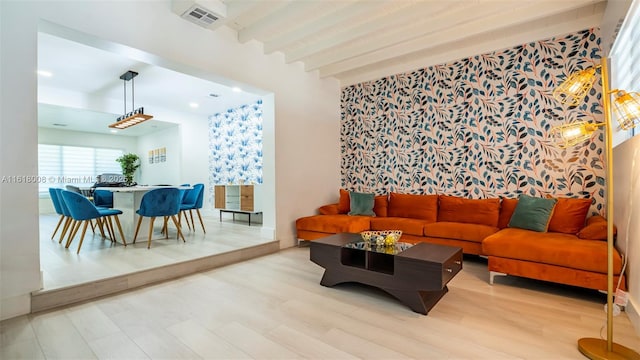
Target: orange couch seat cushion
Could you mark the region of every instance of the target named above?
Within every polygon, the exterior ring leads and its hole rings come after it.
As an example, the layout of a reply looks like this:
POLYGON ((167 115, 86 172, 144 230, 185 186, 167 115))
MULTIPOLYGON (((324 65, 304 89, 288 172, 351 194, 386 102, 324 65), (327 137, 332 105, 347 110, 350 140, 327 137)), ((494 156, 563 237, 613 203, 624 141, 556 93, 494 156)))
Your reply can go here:
POLYGON ((296 229, 301 230, 329 233, 340 233, 345 232, 354 233, 358 233, 365 230, 369 230, 370 226, 370 217, 364 216, 352 216, 340 214, 336 215, 318 215, 300 218, 301 219, 296 220, 296 229))
POLYGON ((459 197, 443 195, 439 195, 438 216, 438 222, 452 222, 478 224, 494 227, 498 225, 500 210, 500 199, 496 198, 490 199, 468 199, 459 197))
MULTIPOLYGON (((507 228, 485 238, 482 243, 482 250, 485 255, 555 265, 570 268, 602 273, 607 273, 607 243, 603 241, 587 240, 580 239, 575 235, 559 233, 542 233, 514 228, 507 228)), ((614 274, 620 274, 622 264, 620 254, 615 250, 614 259, 614 274)))
POLYGON ((394 217, 375 217, 371 219, 371 230, 402 230, 403 235, 411 235, 422 236, 424 226, 430 222, 418 219, 414 219, 394 217))
POLYGON ((454 239, 476 242, 481 242, 488 236, 495 233, 499 230, 497 227, 477 224, 473 224, 452 222, 438 222, 436 223, 429 223, 424 226, 424 236, 430 237, 454 239))

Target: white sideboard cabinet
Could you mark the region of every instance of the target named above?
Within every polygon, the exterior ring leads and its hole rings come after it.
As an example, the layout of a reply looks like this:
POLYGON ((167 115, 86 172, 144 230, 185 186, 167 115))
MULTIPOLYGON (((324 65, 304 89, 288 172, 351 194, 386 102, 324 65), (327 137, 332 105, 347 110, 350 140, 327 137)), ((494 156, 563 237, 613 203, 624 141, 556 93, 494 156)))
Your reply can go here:
POLYGON ((220 221, 222 221, 222 215, 224 212, 233 213, 235 221, 235 213, 249 214, 249 225, 251 225, 251 215, 254 214, 262 213, 262 209, 260 185, 241 185, 232 184, 228 185, 214 185, 214 207, 220 211, 220 221))

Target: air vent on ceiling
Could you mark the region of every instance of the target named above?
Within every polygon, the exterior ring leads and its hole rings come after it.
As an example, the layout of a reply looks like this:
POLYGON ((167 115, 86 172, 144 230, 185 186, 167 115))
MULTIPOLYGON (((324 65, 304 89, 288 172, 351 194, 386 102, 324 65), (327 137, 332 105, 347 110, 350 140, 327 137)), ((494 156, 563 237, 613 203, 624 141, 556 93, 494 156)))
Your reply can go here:
POLYGON ((209 11, 198 5, 194 5, 182 15, 182 17, 201 26, 206 28, 212 24, 219 19, 219 16, 209 11))

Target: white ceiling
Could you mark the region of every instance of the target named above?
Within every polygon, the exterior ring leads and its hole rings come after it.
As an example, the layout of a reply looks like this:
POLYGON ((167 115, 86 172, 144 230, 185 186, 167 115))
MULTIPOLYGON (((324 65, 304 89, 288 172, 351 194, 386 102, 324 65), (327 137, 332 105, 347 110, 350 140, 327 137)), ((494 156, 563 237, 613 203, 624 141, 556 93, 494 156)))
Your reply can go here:
MULTIPOLYGON (((44 33, 38 33, 38 70, 50 72, 52 76, 38 76, 38 89, 39 107, 38 120, 39 126, 87 132, 110 133, 108 126, 124 113, 124 81, 119 77, 129 69, 140 73, 133 80, 135 88, 135 107, 144 107, 145 113, 154 115, 153 119, 125 130, 120 130, 117 135, 138 136, 142 133, 166 128, 172 120, 156 116, 161 108, 164 112, 193 114, 202 117, 203 121, 210 115, 243 105, 250 104, 258 100, 261 96, 244 92, 234 92, 230 87, 131 59, 117 54, 44 33), (191 107, 190 103, 198 103, 198 108, 191 107), (219 97, 213 97, 209 95, 214 93, 219 97)), ((132 111, 131 80, 126 83, 127 98, 127 112, 132 111)))
MULTIPOLYGON (((220 26, 227 26, 237 30, 239 43, 255 40, 264 43, 264 53, 283 52, 286 62, 302 61, 307 72, 317 70, 321 77, 337 77, 344 86, 521 44, 600 25, 607 1, 597 0, 358 0, 196 0, 198 5, 215 7, 220 2, 227 15, 208 27, 214 30, 220 26)), ((195 2, 192 0, 172 0, 176 2, 195 2)))
MULTIPOLYGON (((344 86, 433 65, 592 27, 600 26, 606 5, 602 0, 264 0, 172 0, 174 12, 178 3, 198 6, 225 13, 223 17, 208 27, 212 32, 223 25, 236 30, 239 43, 257 41, 263 43, 264 53, 282 52, 287 63, 301 61, 306 71, 316 71, 321 78, 334 77, 344 86)), ((102 112, 109 103, 113 119, 124 113, 123 81, 118 77, 129 69, 140 73, 135 79, 135 107, 145 106, 145 113, 153 114, 154 109, 160 108, 206 116, 258 100, 259 95, 232 92, 229 87, 138 61, 113 53, 50 35, 41 32, 38 41, 38 68, 54 73, 51 77, 39 76, 39 99, 54 99, 67 92, 84 94, 85 109, 102 112), (190 102, 199 103, 199 108, 190 108, 190 102), (211 93, 221 95, 217 98, 209 97, 211 93)), ((86 121, 87 115, 76 117, 58 113, 65 104, 56 101, 48 103, 59 106, 42 111, 38 121, 42 127, 67 121, 67 129, 80 128, 108 133, 108 116, 91 118, 92 124, 103 118, 104 125, 88 126, 70 120, 86 121)), ((132 109, 128 82, 127 112, 132 109)), ((155 118, 151 121, 172 121, 169 119, 155 118)))

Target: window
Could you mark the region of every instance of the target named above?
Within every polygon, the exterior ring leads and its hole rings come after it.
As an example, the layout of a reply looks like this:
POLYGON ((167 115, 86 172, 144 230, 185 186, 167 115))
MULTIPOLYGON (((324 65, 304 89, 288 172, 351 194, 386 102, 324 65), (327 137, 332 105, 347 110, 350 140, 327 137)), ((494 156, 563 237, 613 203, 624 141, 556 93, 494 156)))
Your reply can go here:
POLYGON ((38 144, 38 154, 39 164, 38 173, 40 181, 39 188, 40 195, 48 195, 49 187, 63 187, 68 184, 79 186, 92 186, 96 181, 96 176, 103 173, 121 173, 121 169, 119 163, 115 160, 124 154, 123 150, 113 149, 69 146, 38 144))
MULTIPOLYGON (((628 92, 640 92, 640 59, 640 1, 635 1, 629 10, 611 51, 612 65, 612 88, 616 88, 623 89, 628 92)), ((634 136, 640 132, 637 128, 630 131, 629 136, 634 136)))

